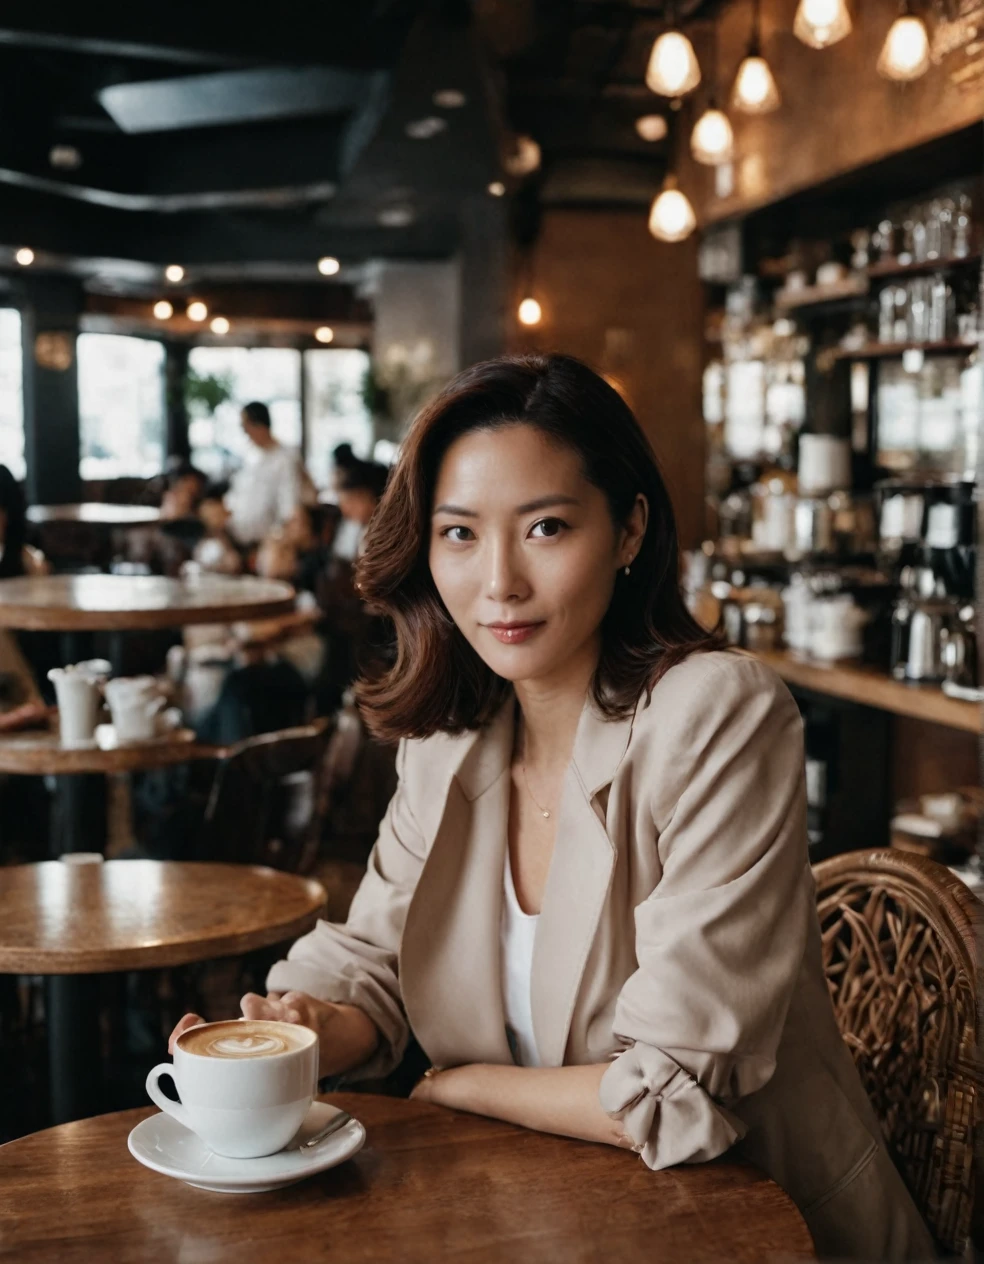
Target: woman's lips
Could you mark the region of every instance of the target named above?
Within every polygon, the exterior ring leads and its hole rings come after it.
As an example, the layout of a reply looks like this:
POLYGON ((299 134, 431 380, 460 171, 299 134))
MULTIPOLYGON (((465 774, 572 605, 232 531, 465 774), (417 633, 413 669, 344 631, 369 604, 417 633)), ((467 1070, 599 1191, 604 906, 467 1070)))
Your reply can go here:
POLYGON ((487 629, 503 644, 519 644, 529 639, 545 625, 542 621, 541 622, 523 623, 495 624, 486 625, 487 629))

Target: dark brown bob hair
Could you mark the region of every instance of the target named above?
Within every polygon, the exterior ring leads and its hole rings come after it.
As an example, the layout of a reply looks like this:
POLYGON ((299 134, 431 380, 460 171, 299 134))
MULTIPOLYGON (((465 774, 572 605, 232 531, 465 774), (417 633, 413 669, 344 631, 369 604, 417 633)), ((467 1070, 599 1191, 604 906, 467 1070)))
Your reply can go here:
POLYGON ((368 530, 356 578, 370 609, 393 620, 396 641, 394 657, 358 683, 357 697, 370 730, 380 738, 421 737, 479 727, 494 717, 511 690, 511 684, 491 671, 458 630, 437 592, 429 570, 432 499, 441 462, 450 445, 467 432, 527 423, 580 456, 586 478, 605 494, 615 525, 626 524, 638 493, 648 498, 650 522, 629 576, 620 573, 602 627, 602 650, 592 688, 595 705, 610 720, 627 715, 668 669, 695 651, 719 648, 719 638, 703 629, 688 613, 680 592, 677 533, 670 499, 653 451, 630 408, 616 390, 579 360, 557 354, 506 357, 475 365, 459 374, 416 417, 403 443, 400 457, 368 530))

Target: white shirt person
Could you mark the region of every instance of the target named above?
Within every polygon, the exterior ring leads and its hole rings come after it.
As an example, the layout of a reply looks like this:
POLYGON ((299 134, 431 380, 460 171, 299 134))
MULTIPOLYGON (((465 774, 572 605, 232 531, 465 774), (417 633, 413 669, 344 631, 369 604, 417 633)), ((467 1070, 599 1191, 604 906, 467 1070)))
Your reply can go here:
POLYGON ((242 427, 256 449, 252 458, 234 476, 226 501, 230 514, 229 529, 239 543, 245 545, 256 544, 289 518, 300 504, 312 504, 316 499, 316 491, 298 455, 282 445, 272 436, 269 411, 263 403, 246 404, 242 412, 242 427))

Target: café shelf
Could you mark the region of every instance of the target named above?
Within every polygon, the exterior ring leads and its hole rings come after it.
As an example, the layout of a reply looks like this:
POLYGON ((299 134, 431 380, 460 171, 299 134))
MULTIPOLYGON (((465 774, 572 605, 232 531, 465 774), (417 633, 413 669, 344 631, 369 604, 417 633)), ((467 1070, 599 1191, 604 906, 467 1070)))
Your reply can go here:
POLYGON ((981 256, 979 252, 966 255, 924 260, 918 262, 902 263, 896 259, 887 259, 871 265, 866 270, 867 277, 874 280, 902 278, 909 276, 929 275, 980 262, 981 256))
POLYGON ((951 339, 942 341, 893 343, 871 342, 852 348, 842 347, 834 348, 831 352, 831 358, 835 360, 868 360, 898 357, 909 351, 919 351, 926 355, 969 354, 977 349, 979 342, 957 339, 951 339))
POLYGON ((981 729, 981 708, 978 704, 950 698, 936 686, 903 683, 872 667, 841 662, 831 664, 806 658, 786 650, 762 650, 754 655, 774 669, 788 684, 858 704, 968 732, 979 733, 981 729))

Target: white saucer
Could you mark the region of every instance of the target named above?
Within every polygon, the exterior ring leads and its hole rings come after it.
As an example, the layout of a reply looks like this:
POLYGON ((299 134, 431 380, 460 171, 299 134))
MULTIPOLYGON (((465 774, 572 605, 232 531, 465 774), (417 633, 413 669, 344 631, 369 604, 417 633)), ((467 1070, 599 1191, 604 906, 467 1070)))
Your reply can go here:
POLYGON ((257 1193, 281 1188, 346 1161, 361 1149, 366 1139, 365 1129, 358 1120, 354 1120, 309 1150, 298 1149, 305 1140, 327 1124, 338 1113, 338 1108, 316 1101, 312 1105, 299 1131, 284 1150, 266 1157, 249 1159, 226 1158, 212 1153, 199 1138, 170 1115, 159 1113, 141 1122, 128 1135, 128 1149, 137 1160, 150 1169, 183 1181, 196 1188, 223 1193, 257 1193))

